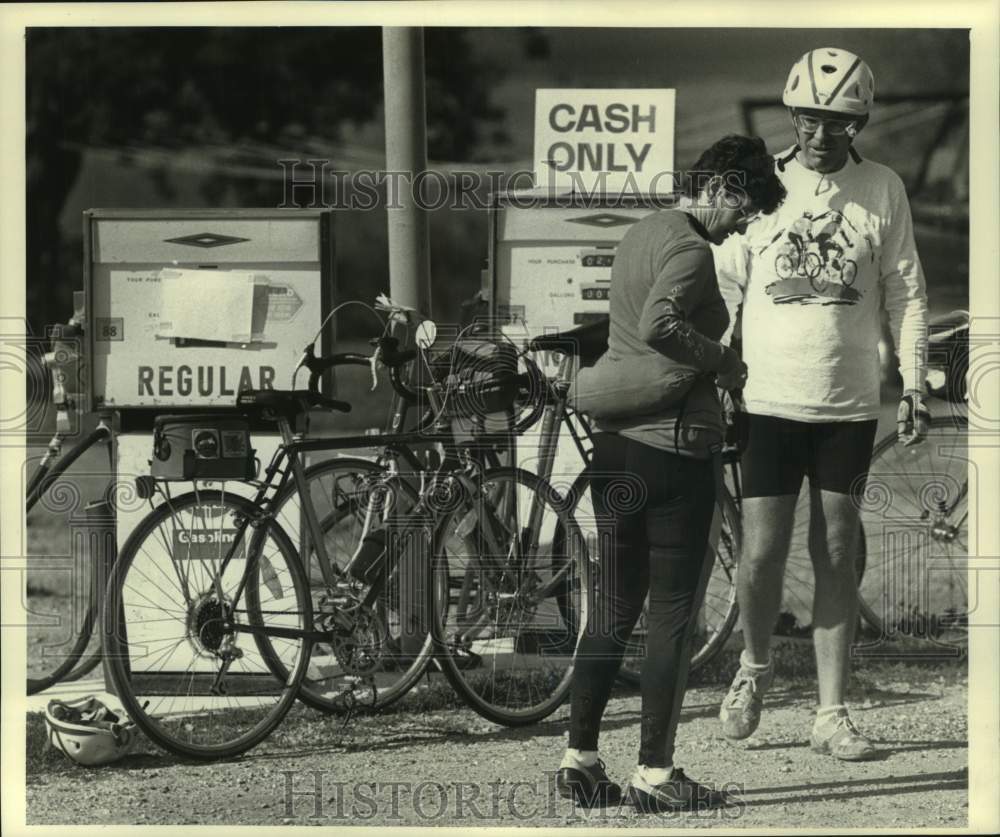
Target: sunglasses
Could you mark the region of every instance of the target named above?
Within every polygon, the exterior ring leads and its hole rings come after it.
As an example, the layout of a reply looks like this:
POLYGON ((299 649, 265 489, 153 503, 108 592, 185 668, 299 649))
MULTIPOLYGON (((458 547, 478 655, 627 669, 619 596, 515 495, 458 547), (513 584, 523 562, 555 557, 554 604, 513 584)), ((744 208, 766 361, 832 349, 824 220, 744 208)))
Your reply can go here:
POLYGON ((792 118, 795 125, 801 130, 806 133, 812 134, 817 132, 822 125, 825 134, 833 136, 841 136, 845 134, 853 138, 857 133, 856 122, 851 120, 826 119, 804 114, 794 114, 792 118))

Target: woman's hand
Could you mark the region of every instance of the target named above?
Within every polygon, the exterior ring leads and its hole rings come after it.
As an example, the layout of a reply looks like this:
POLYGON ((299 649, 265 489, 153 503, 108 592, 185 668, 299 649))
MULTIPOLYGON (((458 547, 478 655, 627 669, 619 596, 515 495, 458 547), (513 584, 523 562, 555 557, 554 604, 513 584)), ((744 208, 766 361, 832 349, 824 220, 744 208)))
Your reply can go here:
POLYGON ((748 369, 736 351, 729 347, 725 347, 724 357, 722 366, 716 374, 716 383, 718 387, 728 390, 742 389, 747 379, 748 369))
POLYGON ((748 368, 744 362, 740 360, 735 368, 730 371, 717 373, 716 380, 717 386, 723 389, 730 390, 734 390, 743 388, 746 382, 748 375, 748 368))

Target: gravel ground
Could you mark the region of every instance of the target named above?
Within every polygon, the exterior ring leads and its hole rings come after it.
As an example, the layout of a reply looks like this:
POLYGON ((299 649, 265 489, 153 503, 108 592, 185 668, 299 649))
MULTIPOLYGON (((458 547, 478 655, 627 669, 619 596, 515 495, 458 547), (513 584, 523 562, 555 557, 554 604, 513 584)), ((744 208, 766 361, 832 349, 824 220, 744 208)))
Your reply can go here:
MULTIPOLYGON (((565 745, 567 707, 542 724, 519 730, 499 728, 464 708, 359 717, 343 732, 339 720, 296 708, 269 740, 241 759, 227 763, 184 764, 163 753, 136 755, 111 767, 90 770, 70 765, 58 752, 41 752, 39 717, 29 718, 28 824, 433 825, 571 827, 830 827, 963 827, 967 825, 967 683, 963 670, 889 666, 865 670, 851 691, 854 721, 885 749, 881 759, 866 763, 845 763, 811 752, 807 744, 813 709, 813 686, 803 679, 798 686, 777 684, 770 693, 759 732, 746 742, 733 743, 722 738, 717 719, 722 687, 690 689, 679 729, 676 761, 693 777, 738 791, 737 802, 729 808, 704 814, 640 815, 627 805, 586 812, 552 795, 551 776, 565 745)), ((626 782, 636 758, 640 701, 637 694, 623 691, 609 702, 600 750, 612 777, 626 782)))

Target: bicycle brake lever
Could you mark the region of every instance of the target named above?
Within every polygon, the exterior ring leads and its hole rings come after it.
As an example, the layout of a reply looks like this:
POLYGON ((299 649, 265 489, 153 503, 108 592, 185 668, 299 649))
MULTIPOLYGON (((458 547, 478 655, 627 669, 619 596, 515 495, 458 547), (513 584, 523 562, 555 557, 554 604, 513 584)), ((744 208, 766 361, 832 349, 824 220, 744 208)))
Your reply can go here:
POLYGON ((311 373, 312 369, 310 363, 315 357, 314 343, 311 343, 305 347, 292 373, 292 381, 294 382, 298 372, 304 367, 309 368, 311 373))

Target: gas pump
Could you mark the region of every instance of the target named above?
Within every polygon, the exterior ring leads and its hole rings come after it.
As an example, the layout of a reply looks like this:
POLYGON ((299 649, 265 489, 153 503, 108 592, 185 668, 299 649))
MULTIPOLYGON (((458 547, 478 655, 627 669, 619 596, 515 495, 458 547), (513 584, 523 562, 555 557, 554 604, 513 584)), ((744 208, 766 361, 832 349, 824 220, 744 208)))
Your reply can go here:
MULTIPOLYGON (((118 550, 150 507, 135 491, 135 477, 149 475, 154 418, 164 413, 201 414, 216 421, 235 411, 235 394, 243 388, 287 388, 304 346, 314 339, 332 305, 335 285, 332 213, 328 210, 94 210, 84 212, 85 257, 83 350, 86 373, 81 401, 85 410, 114 418, 112 487, 108 494, 118 550)), ((272 425, 252 427, 257 457, 267 463, 280 441, 272 425)), ((329 351, 332 344, 332 324, 321 335, 321 350, 329 351)), ((226 490, 247 491, 234 483, 227 483, 226 490)))
MULTIPOLYGON (((651 212, 674 205, 674 89, 536 89, 534 133, 535 189, 498 193, 491 197, 488 267, 484 274, 481 295, 488 300, 491 317, 507 337, 522 347, 534 336, 565 331, 608 315, 613 265, 617 246, 633 224, 651 212)), ((583 467, 574 442, 562 433, 552 476, 553 483, 572 480, 583 467)), ((518 462, 530 468, 531 445, 518 444, 518 462)), ((535 361, 550 375, 557 368, 553 358, 536 356, 535 361)))
MULTIPOLYGON (((670 204, 663 196, 575 195, 567 190, 555 191, 536 189, 494 195, 491 201, 489 267, 484 273, 481 295, 490 302, 491 320, 521 349, 536 335, 563 332, 606 316, 609 312, 612 268, 618 244, 631 226, 646 215, 670 204)), ((583 466, 573 441, 562 433, 552 475, 552 483, 570 483, 583 466)), ((554 374, 557 364, 555 358, 543 355, 532 357, 545 374, 554 374)), ((518 446, 518 463, 530 469, 533 446, 530 442, 518 446)))

